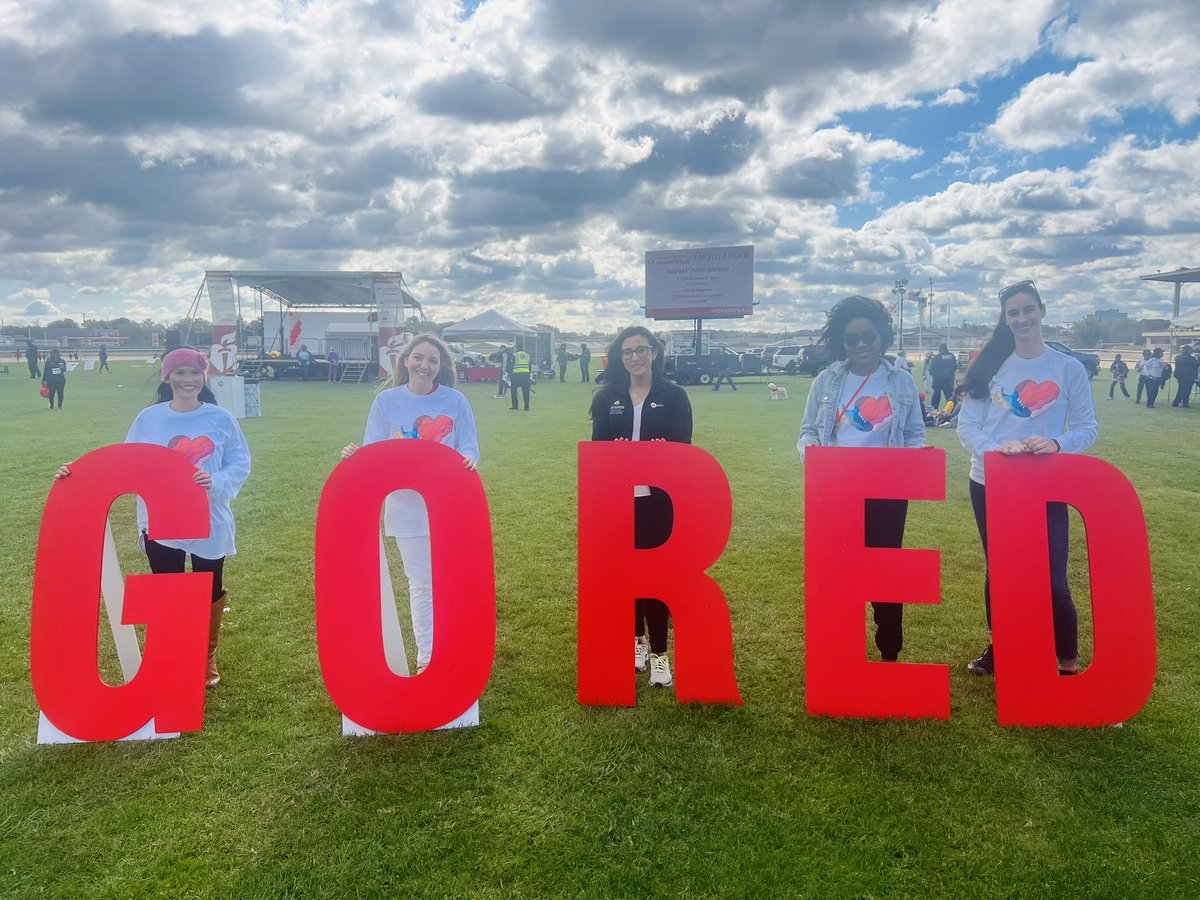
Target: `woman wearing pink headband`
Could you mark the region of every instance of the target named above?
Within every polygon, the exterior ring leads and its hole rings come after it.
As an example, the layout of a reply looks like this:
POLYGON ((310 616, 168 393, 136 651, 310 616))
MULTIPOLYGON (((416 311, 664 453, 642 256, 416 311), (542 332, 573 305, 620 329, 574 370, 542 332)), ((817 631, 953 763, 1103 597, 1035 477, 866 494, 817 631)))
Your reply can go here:
MULTIPOLYGON (((147 538, 147 511, 140 498, 136 504, 140 541, 153 573, 183 573, 190 554, 193 572, 211 572, 213 576, 206 687, 213 687, 221 680, 215 663, 218 639, 227 593, 223 586, 224 558, 235 554, 235 526, 230 507, 250 472, 250 453, 235 416, 217 406, 215 397, 205 383, 208 359, 201 351, 179 347, 163 356, 162 379, 157 389, 155 402, 137 415, 124 442, 156 444, 184 454, 195 467, 192 480, 208 492, 210 516, 209 536, 203 539, 154 541, 147 538)), ((69 477, 69 466, 60 467, 55 477, 69 477)))

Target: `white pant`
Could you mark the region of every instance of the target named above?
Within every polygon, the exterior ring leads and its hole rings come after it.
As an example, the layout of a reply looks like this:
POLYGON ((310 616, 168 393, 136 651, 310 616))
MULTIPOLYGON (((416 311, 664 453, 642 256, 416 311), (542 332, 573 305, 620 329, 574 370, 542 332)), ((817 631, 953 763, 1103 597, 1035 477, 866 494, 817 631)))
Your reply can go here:
POLYGON ((409 586, 410 611, 417 651, 417 667, 422 668, 428 665, 432 655, 433 639, 432 575, 430 536, 424 536, 395 538, 402 560, 404 570, 409 586))

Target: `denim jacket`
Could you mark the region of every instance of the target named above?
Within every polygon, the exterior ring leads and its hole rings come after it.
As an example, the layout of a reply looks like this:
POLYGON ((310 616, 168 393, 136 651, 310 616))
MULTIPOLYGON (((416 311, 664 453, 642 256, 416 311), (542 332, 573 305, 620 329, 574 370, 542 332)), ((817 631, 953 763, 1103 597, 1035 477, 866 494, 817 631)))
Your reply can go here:
MULTIPOLYGON (((848 361, 838 360, 819 373, 812 384, 808 397, 797 447, 802 459, 807 446, 829 446, 833 444, 835 422, 848 371, 848 361)), ((915 381, 909 372, 899 369, 883 358, 880 363, 886 371, 886 393, 893 412, 889 425, 887 447, 919 448, 925 445, 925 431, 923 411, 915 381)))

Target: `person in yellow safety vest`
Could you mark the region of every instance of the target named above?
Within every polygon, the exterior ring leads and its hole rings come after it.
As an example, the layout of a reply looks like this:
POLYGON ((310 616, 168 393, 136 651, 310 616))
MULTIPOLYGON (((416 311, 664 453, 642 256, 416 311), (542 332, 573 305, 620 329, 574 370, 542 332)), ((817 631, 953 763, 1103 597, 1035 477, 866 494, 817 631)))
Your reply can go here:
POLYGON ((515 350, 513 361, 511 392, 511 410, 518 410, 518 388, 522 392, 525 412, 529 410, 531 383, 531 356, 523 350, 515 350))

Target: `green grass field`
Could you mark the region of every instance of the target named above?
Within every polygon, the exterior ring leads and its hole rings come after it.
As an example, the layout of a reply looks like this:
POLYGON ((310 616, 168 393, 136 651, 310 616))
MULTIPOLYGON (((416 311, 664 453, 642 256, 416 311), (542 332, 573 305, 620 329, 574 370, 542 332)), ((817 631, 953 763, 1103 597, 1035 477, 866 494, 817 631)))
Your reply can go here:
MULTIPOLYGON (((966 492, 967 455, 951 429, 931 430, 929 442, 948 449, 947 501, 911 504, 906 546, 941 549, 944 603, 907 610, 905 660, 951 665, 952 717, 949 722, 810 719, 804 712, 802 470, 794 448, 809 378, 786 381, 792 400, 770 403, 764 385, 745 385, 737 394, 691 388, 696 443, 718 458, 732 483, 735 521, 728 549, 712 571, 731 607, 742 708, 685 706, 640 682, 637 709, 584 709, 575 702, 575 462, 577 441, 589 436, 587 384, 539 386, 530 413, 513 412, 483 384, 466 388, 478 419, 496 552, 498 647, 478 730, 346 740, 320 678, 314 634, 313 533, 318 496, 344 442, 360 439, 372 389, 321 383, 264 383, 264 417, 243 422, 256 468, 235 506, 240 552, 225 567, 231 602, 221 648, 223 684, 208 696, 204 731, 169 742, 37 747, 37 710, 28 675, 31 584, 40 515, 55 467, 98 446, 118 442, 151 393, 153 370, 116 361, 113 376, 80 371, 69 376, 65 410, 50 412, 19 364, 0 383, 0 896, 128 897, 557 896, 1200 896, 1200 608, 1196 565, 1200 412, 1107 401, 1107 380, 1095 382, 1101 438, 1092 452, 1120 466, 1136 486, 1146 510, 1156 593, 1160 664, 1147 708, 1119 730, 1002 729, 995 722, 994 685, 966 674, 963 664, 986 644, 980 590, 982 557, 966 492)), ((1081 527, 1072 563, 1084 635, 1090 631, 1081 527)), ((118 510, 126 571, 137 571, 128 504, 118 510)), ((1105 522, 1136 540, 1140 522, 1105 522)), ((72 547, 54 551, 69 566, 72 547)))

